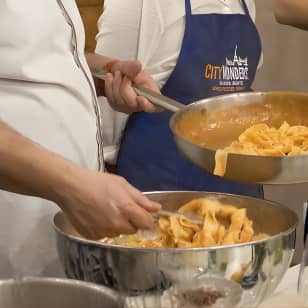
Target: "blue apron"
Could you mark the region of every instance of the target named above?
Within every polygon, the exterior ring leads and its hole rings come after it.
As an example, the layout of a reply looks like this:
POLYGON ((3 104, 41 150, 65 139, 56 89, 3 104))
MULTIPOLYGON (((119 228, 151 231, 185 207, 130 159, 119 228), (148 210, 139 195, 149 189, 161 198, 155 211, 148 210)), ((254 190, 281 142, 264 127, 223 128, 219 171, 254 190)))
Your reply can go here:
MULTIPOLYGON (((186 10, 186 27, 180 54, 174 70, 162 90, 163 94, 185 104, 201 99, 213 96, 235 92, 249 91, 258 65, 261 53, 261 42, 255 25, 249 14, 247 6, 244 0, 241 1, 246 14, 192 14, 190 0, 185 0, 186 10)), ((142 191, 165 190, 199 190, 214 191, 240 194, 263 198, 262 186, 242 184, 223 179, 212 175, 196 167, 182 156, 175 146, 172 133, 169 127, 169 120, 172 114, 169 110, 159 113, 135 113, 130 116, 123 137, 118 159, 118 173, 142 191)))

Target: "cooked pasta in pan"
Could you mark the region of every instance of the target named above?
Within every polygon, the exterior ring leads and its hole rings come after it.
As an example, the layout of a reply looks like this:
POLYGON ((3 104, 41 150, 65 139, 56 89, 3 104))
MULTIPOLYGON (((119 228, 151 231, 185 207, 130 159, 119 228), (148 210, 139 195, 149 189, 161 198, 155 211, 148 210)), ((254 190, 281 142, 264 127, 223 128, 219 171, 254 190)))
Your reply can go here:
POLYGON ((278 129, 271 127, 263 123, 254 125, 244 131, 237 140, 231 143, 231 145, 221 150, 216 150, 215 161, 216 162, 214 173, 216 175, 223 176, 225 173, 227 161, 228 153, 235 153, 248 155, 269 156, 287 156, 308 154, 308 127, 299 125, 291 126, 285 121, 278 129))

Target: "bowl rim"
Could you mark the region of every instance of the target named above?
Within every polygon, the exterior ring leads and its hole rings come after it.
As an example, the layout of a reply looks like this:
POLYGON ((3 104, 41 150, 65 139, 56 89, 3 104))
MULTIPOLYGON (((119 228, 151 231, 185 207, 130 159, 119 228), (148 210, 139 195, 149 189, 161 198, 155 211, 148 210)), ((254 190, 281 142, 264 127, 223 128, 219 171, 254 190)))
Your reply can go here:
POLYGON ((57 217, 65 214, 61 209, 54 215, 53 220, 53 227, 57 234, 76 242, 92 246, 95 246, 110 249, 114 249, 120 251, 130 251, 148 253, 153 252, 176 253, 196 251, 214 251, 233 248, 237 248, 265 243, 266 242, 273 241, 288 235, 292 234, 296 229, 298 225, 299 221, 297 214, 291 209, 277 202, 264 199, 257 198, 241 195, 232 194, 215 192, 203 191, 165 191, 153 191, 143 192, 144 196, 145 195, 168 193, 200 193, 205 194, 236 197, 240 197, 242 199, 246 199, 259 200, 265 202, 266 205, 276 208, 282 208, 288 211, 292 215, 295 222, 293 226, 284 231, 278 233, 269 237, 269 238, 242 243, 225 245, 219 245, 207 247, 172 248, 165 247, 151 248, 124 246, 119 245, 101 242, 97 240, 92 240, 80 237, 74 235, 68 234, 63 231, 57 226, 56 221, 57 217))
POLYGON ((8 286, 18 284, 32 284, 41 283, 54 286, 55 285, 61 286, 65 286, 80 287, 86 290, 86 289, 104 294, 114 299, 117 299, 117 293, 111 289, 103 285, 100 285, 92 282, 74 279, 66 278, 51 277, 33 276, 26 276, 22 277, 17 277, 5 279, 0 279, 0 286, 8 286))

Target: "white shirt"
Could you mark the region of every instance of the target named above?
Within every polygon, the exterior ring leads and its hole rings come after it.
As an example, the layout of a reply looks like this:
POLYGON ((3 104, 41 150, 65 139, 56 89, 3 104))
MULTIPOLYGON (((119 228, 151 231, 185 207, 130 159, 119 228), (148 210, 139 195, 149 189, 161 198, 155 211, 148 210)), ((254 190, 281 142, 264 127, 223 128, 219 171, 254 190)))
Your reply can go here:
MULTIPOLYGON (((151 74, 158 83, 160 87, 162 87, 175 67, 180 51, 185 28, 185 1, 183 0, 113 0, 105 0, 104 5, 104 12, 98 22, 99 32, 97 36, 97 43, 96 52, 112 57, 123 59, 137 59, 141 61, 145 70, 151 74)), ((230 14, 245 14, 240 0, 191 0, 192 14, 207 14, 211 13, 230 14)), ((255 5, 253 0, 246 0, 247 5, 253 19, 255 19, 255 5)))
MULTIPOLYGON (((98 169, 98 148, 96 138, 95 93, 90 73, 84 55, 84 29, 74 0, 63 0, 58 3, 54 0, 6 0, 0 2, 0 118, 31 139, 49 149, 80 165, 93 169, 98 169)), ((0 278, 15 275, 55 275, 60 268, 54 242, 55 236, 52 229, 52 216, 59 209, 53 204, 45 200, 8 193, 1 191, 0 198, 0 278)))
POLYGON ((92 168, 97 168, 97 157, 93 157, 93 150, 96 151, 96 119, 94 109, 94 100, 95 94, 90 73, 84 55, 84 32, 79 13, 74 1, 70 0, 62 1, 65 6, 63 9, 70 13, 74 28, 70 26, 57 2, 53 0, 42 1, 36 0, 21 1, 15 0, 8 0, 0 2, 0 117, 22 133, 43 145, 77 163, 92 168), (66 147, 57 143, 57 135, 56 130, 51 138, 47 138, 50 129, 65 129, 70 146, 66 147), (74 40, 74 31, 77 41, 74 40))
MULTIPOLYGON (((98 22, 99 32, 97 36, 97 41, 96 52, 110 57, 124 59, 136 59, 140 60, 145 70, 150 73, 161 89, 175 68, 180 51, 185 28, 185 0, 105 0, 104 5, 104 12, 98 22)), ((104 109, 103 116, 104 155, 106 160, 113 163, 115 161, 120 142, 120 138, 128 116, 113 111, 103 98, 99 98, 104 109)), ((207 14, 211 13, 226 14, 245 14, 240 0, 191 0, 192 14, 207 14)), ((254 0, 246 0, 249 11, 253 20, 255 19, 255 5, 254 0)))

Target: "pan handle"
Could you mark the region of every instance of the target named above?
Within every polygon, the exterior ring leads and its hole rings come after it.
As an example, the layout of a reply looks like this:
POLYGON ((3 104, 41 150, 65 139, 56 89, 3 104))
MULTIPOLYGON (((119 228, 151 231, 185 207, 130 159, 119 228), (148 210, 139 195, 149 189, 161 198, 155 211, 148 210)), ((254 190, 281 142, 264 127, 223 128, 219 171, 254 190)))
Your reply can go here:
MULTIPOLYGON (((138 95, 144 96, 145 97, 150 100, 153 104, 173 112, 176 112, 181 109, 185 106, 177 101, 169 98, 161 94, 155 92, 149 89, 139 85, 134 84, 133 87, 138 95)), ((101 71, 92 71, 92 75, 100 79, 101 79, 105 80, 106 74, 107 73, 103 70, 99 70, 101 71)))

